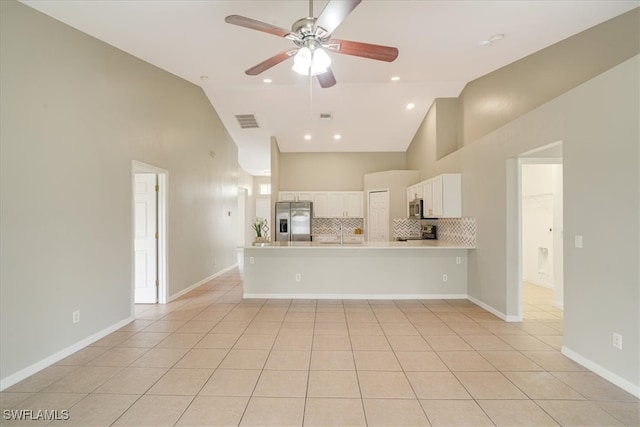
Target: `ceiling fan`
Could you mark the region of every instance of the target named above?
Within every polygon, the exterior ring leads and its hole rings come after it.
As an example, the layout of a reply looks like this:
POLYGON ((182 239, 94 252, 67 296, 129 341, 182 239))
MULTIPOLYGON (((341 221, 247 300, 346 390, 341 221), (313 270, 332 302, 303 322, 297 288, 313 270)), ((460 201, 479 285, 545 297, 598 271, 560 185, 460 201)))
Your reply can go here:
POLYGON ((330 0, 317 18, 313 16, 313 0, 309 0, 309 16, 298 20, 293 23, 291 31, 266 23, 246 17, 235 15, 227 16, 224 20, 228 23, 264 32, 289 39, 295 44, 296 48, 284 51, 273 56, 245 71, 246 75, 257 75, 293 56, 295 61, 292 69, 300 74, 316 76, 322 88, 327 88, 336 84, 336 79, 330 68, 331 60, 325 50, 337 53, 390 62, 394 61, 398 55, 398 48, 344 40, 334 39, 330 36, 350 13, 360 4, 362 0, 330 0))

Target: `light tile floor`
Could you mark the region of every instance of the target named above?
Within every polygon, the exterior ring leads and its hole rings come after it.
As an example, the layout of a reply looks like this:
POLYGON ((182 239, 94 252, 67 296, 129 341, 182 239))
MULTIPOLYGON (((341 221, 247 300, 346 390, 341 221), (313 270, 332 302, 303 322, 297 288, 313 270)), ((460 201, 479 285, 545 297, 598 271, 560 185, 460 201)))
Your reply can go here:
POLYGON ((466 300, 391 301, 315 300, 242 300, 241 276, 236 269, 169 304, 136 306, 136 321, 1 393, 2 425, 107 426, 213 426, 217 425, 334 426, 461 426, 640 425, 640 401, 563 356, 559 351, 562 341, 562 312, 551 305, 551 291, 525 283, 524 323, 506 323, 466 300), (5 410, 69 410, 68 421, 13 421, 4 419, 5 410))

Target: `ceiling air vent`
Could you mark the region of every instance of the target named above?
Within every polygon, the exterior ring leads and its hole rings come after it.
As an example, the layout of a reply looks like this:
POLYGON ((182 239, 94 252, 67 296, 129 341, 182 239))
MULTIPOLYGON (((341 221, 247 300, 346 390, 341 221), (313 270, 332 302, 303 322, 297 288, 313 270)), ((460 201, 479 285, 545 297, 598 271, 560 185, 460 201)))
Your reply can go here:
POLYGON ((236 118, 239 124, 242 129, 250 129, 259 128, 259 126, 254 115, 252 114, 242 114, 238 115, 235 115, 236 118))
POLYGON ((323 120, 332 120, 332 113, 320 113, 320 119, 323 120))

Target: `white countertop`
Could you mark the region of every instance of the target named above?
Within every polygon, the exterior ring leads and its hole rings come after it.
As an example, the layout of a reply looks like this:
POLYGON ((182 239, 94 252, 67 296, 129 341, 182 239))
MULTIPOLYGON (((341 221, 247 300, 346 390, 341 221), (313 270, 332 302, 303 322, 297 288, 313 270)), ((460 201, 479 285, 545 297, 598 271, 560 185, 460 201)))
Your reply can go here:
POLYGON ((371 242, 355 243, 346 243, 342 244, 338 243, 302 242, 274 242, 266 244, 263 246, 249 246, 245 248, 258 249, 314 248, 329 249, 475 249, 475 247, 436 240, 410 240, 406 241, 371 242))

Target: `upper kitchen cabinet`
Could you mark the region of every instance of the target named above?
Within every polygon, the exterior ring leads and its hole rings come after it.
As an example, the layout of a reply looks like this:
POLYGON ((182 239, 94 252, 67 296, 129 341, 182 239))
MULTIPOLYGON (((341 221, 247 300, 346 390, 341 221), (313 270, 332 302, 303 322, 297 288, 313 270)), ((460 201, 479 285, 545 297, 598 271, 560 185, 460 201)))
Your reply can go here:
POLYGON ((422 183, 418 183, 407 188, 407 200, 408 202, 417 199, 423 198, 423 188, 422 183))
POLYGON ((297 193, 295 192, 280 192, 279 195, 279 201, 296 201, 297 195, 297 193))
POLYGON ((363 192, 332 192, 328 194, 328 217, 339 218, 344 217, 359 218, 363 217, 363 192))
POLYGON ((284 191, 279 193, 279 201, 313 201, 313 192, 308 192, 288 191, 284 191))
POLYGON ((409 203, 417 199, 423 198, 423 183, 417 183, 407 188, 407 216, 409 216, 409 203))
POLYGON ((432 218, 450 218, 462 216, 462 199, 461 174, 442 174, 426 181, 422 182, 424 216, 432 218))
POLYGON ((320 193, 318 192, 313 195, 313 204, 314 202, 313 209, 314 217, 322 218, 329 216, 329 193, 320 193))
POLYGON ((314 217, 319 218, 363 218, 363 191, 343 192, 311 192, 285 191, 279 193, 279 201, 311 200, 314 204, 313 207, 314 217))

